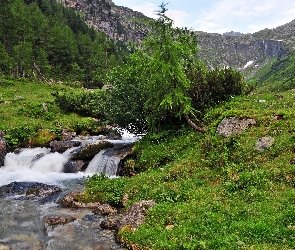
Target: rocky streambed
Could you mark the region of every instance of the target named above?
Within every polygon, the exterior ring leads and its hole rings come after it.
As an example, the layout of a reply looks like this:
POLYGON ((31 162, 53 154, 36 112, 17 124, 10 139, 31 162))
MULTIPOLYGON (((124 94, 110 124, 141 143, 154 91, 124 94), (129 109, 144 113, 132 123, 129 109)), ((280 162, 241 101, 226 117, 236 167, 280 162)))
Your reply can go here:
POLYGON ((55 250, 62 249, 84 250, 91 249, 124 249, 116 240, 116 232, 128 224, 135 228, 144 220, 144 211, 154 205, 154 201, 143 201, 143 203, 136 204, 122 214, 107 204, 84 204, 75 202, 75 196, 85 188, 86 177, 95 173, 104 173, 111 177, 120 171, 119 166, 122 161, 130 152, 135 139, 124 139, 114 140, 98 137, 79 137, 70 141, 52 142, 49 148, 39 148, 21 149, 12 153, 5 153, 4 165, 0 169, 0 250, 41 249, 55 250))

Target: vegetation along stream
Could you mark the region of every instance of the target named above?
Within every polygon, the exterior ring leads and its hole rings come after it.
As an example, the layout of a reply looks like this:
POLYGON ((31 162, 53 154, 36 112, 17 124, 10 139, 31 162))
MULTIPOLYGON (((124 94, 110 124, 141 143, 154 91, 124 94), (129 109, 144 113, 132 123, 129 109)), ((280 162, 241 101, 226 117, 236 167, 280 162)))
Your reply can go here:
MULTIPOLYGON (((116 170, 120 160, 119 158, 111 155, 114 150, 104 155, 109 149, 104 149, 94 157, 85 171, 80 171, 76 173, 64 173, 64 166, 69 160, 76 148, 69 149, 63 153, 51 152, 51 148, 25 148, 16 153, 7 153, 5 160, 4 165, 0 170, 0 222, 0 248, 3 249, 74 249, 121 249, 120 245, 116 243, 113 232, 108 230, 102 230, 99 226, 104 217, 93 214, 91 209, 64 208, 59 204, 64 195, 72 191, 84 190, 86 177, 96 173, 98 174, 103 172, 107 175, 112 176, 116 174, 116 170), (61 223, 61 225, 51 225, 46 222, 51 218, 76 218, 70 223, 61 223)), ((108 140, 115 145, 114 148, 121 148, 126 145, 133 143, 135 139, 130 137, 126 137, 121 140, 108 140)), ((82 147, 100 142, 96 137, 74 139, 82 142, 82 147)))

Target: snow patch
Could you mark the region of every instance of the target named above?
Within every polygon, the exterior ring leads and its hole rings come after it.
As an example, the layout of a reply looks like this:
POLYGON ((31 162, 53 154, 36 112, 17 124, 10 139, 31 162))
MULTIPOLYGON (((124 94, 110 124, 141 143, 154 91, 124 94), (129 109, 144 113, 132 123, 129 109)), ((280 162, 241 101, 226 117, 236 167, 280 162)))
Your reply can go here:
POLYGON ((246 64, 243 68, 245 69, 254 63, 254 61, 250 61, 246 63, 246 64))

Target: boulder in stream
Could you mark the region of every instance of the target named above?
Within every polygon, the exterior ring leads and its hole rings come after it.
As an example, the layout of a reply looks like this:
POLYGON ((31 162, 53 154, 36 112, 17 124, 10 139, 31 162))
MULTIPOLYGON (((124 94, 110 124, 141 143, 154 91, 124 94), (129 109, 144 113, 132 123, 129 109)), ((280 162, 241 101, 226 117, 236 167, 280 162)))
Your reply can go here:
POLYGON ((80 191, 75 191, 70 193, 66 195, 65 195, 61 202, 61 204, 63 207, 80 208, 97 208, 100 204, 99 202, 93 203, 85 203, 80 201, 82 198, 83 200, 83 193, 80 191))
POLYGON ((99 141, 99 142, 86 145, 85 147, 81 147, 75 150, 71 153, 71 159, 74 160, 90 160, 97 154, 102 150, 108 148, 112 148, 113 146, 113 144, 109 142, 105 141, 99 141))
POLYGON ((77 147, 81 145, 81 142, 79 141, 59 141, 55 140, 51 142, 50 141, 49 145, 51 148, 53 152, 63 153, 64 152, 68 149, 73 147, 77 147))
POLYGON ((1 187, 0 188, 0 198, 5 197, 14 197, 17 199, 29 199, 39 201, 42 203, 46 202, 50 202, 56 199, 59 194, 61 191, 60 187, 34 182, 13 182, 9 184, 1 187))
POLYGON ((77 173, 78 171, 82 171, 86 165, 87 163, 85 161, 81 160, 74 160, 76 161, 71 160, 69 161, 64 165, 64 169, 63 172, 66 173, 77 173))
POLYGON ((54 227, 58 225, 62 225, 67 224, 76 220, 76 218, 72 216, 52 216, 45 218, 45 224, 47 227, 50 226, 54 227))

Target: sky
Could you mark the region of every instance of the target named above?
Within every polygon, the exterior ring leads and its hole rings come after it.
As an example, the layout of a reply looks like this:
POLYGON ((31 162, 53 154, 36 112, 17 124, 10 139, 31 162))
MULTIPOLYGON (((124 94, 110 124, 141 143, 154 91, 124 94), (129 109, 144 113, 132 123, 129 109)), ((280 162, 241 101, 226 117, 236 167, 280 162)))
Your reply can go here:
MULTIPOLYGON (((244 34, 257 32, 266 28, 272 29, 289 22, 295 19, 295 0, 169 0, 163 2, 168 3, 166 6, 167 10, 167 15, 174 20, 175 27, 186 27, 196 31, 202 31, 210 33, 217 33, 221 34, 232 31, 244 33, 244 34)), ((162 1, 163 0, 112 0, 116 5, 123 6, 130 8, 133 10, 141 12, 147 16, 154 18, 156 18, 155 13, 162 1)))

